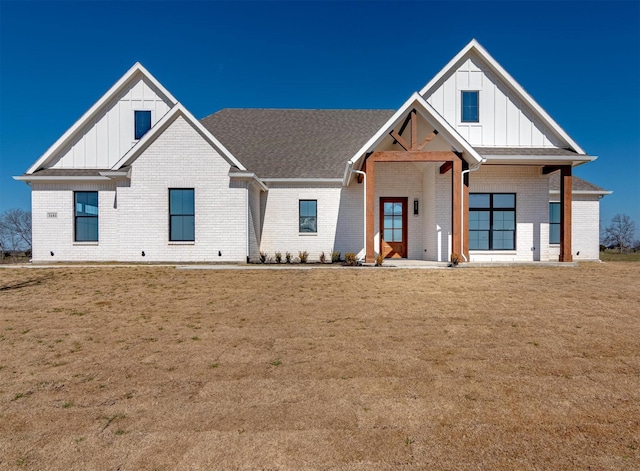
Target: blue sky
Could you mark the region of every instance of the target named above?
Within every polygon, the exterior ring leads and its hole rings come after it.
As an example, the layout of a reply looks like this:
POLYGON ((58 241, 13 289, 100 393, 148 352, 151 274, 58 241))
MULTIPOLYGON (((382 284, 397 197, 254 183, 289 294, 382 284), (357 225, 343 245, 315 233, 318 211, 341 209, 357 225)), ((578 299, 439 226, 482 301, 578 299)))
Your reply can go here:
POLYGON ((601 221, 606 226, 616 213, 627 213, 640 227, 640 2, 562 2, 337 2, 151 2, 12 2, 0 0, 0 211, 15 207, 30 209, 30 189, 10 176, 21 174, 83 114, 134 62, 139 61, 199 119, 224 107, 369 108, 398 108, 413 92, 422 88, 472 37, 478 40, 588 154, 600 156, 596 162, 575 168, 575 174, 615 193, 601 200, 601 221))

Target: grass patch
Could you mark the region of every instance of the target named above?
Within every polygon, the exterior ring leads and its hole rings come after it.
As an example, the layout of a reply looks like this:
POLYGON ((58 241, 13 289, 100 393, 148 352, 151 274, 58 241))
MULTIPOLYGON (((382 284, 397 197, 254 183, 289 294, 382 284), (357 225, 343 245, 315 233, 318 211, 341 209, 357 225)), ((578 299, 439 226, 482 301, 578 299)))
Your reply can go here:
MULTIPOLYGON (((15 467, 19 457, 28 457, 27 469, 173 469, 190 462, 207 469, 472 469, 511 470, 519 465, 567 470, 597 469, 639 469, 640 453, 634 427, 640 401, 639 348, 640 263, 582 263, 575 267, 510 267, 451 270, 359 270, 257 271, 199 271, 157 267, 48 268, 48 282, 3 292, 0 307, 1 354, 0 389, 4 398, 0 428, 16 433, 17 438, 3 442, 1 463, 15 467), (71 322, 70 312, 86 312, 81 321, 71 322), (111 304, 96 306, 96 291, 111 304), (221 438, 225 448, 210 445, 221 438), (42 299, 56 300, 49 307, 42 299)), ((32 278, 36 269, 0 272, 0 286, 32 278)))
POLYGON ((600 252, 600 257, 601 261, 606 262, 640 262, 640 251, 629 253, 617 253, 613 251, 607 250, 600 252))

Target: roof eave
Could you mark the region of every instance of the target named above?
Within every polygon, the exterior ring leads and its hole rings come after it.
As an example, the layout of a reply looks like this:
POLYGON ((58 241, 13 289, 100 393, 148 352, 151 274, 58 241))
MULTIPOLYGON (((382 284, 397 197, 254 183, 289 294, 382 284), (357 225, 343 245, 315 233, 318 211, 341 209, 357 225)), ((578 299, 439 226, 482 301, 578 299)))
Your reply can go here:
POLYGON ((13 177, 14 180, 28 182, 41 181, 62 182, 66 181, 79 182, 101 182, 110 181, 113 179, 106 176, 41 176, 26 174, 22 175, 13 177))
POLYGON ((355 164, 367 153, 372 151, 379 144, 389 131, 395 127, 400 121, 409 108, 416 104, 420 105, 417 110, 425 120, 432 124, 435 120, 435 126, 445 139, 456 151, 472 157, 476 164, 481 164, 486 160, 450 125, 419 93, 415 92, 405 102, 393 115, 351 159, 347 162, 343 177, 343 185, 348 186, 351 180, 353 172, 351 170, 355 168, 355 164))
POLYGON ((165 96, 172 106, 178 103, 174 96, 137 61, 108 91, 104 93, 98 101, 88 110, 52 145, 47 150, 25 173, 31 174, 39 169, 50 158, 60 149, 73 139, 79 130, 94 117, 98 114, 105 105, 125 87, 126 87, 133 78, 139 74, 148 80, 165 96))
POLYGON ((551 155, 547 156, 515 155, 484 155, 487 164, 530 165, 566 165, 570 164, 575 167, 587 163, 595 161, 597 156, 578 155, 574 156, 563 156, 551 155))
POLYGON ((231 169, 228 173, 228 177, 235 179, 254 182, 264 191, 268 191, 268 188, 262 180, 253 172, 237 170, 231 169))
POLYGON ((209 131, 180 103, 178 103, 167 113, 112 167, 112 170, 117 170, 124 166, 132 164, 138 157, 179 115, 184 117, 200 134, 206 140, 232 165, 241 170, 247 170, 245 166, 235 158, 231 152, 209 131))
MULTIPOLYGON (((600 190, 572 190, 572 194, 579 195, 600 195, 604 196, 606 195, 610 195, 614 192, 612 191, 600 190)), ((550 189, 549 192, 551 194, 560 194, 560 190, 556 189, 550 189)))

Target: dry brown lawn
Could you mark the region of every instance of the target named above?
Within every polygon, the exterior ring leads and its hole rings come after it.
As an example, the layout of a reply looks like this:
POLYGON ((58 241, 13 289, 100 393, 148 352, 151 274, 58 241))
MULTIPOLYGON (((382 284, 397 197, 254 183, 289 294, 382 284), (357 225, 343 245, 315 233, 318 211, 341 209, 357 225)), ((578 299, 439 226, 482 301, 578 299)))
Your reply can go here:
POLYGON ((304 271, 185 271, 167 267, 18 269, 0 269, 0 469, 69 470, 317 470, 419 470, 640 469, 640 263, 602 263, 569 268, 523 267, 449 270, 319 269, 304 271))

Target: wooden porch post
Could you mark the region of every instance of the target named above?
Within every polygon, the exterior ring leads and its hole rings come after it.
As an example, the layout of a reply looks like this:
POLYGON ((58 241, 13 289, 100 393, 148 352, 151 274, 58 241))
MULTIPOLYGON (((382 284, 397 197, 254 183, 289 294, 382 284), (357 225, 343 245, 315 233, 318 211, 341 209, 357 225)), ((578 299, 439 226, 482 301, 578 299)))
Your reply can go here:
POLYGON ((572 262, 572 166, 562 166, 560 170, 560 196, 561 200, 560 209, 561 213, 560 236, 560 249, 559 262, 572 262))
POLYGON ((366 232, 365 255, 365 263, 375 263, 374 242, 374 217, 375 191, 374 162, 372 159, 368 159, 365 163, 365 170, 367 182, 366 199, 366 232))
POLYGON ((452 183, 452 247, 450 247, 450 253, 455 253, 460 254, 461 250, 462 234, 461 226, 462 222, 462 202, 463 198, 462 191, 462 183, 461 179, 462 173, 462 161, 459 157, 453 160, 452 183))

